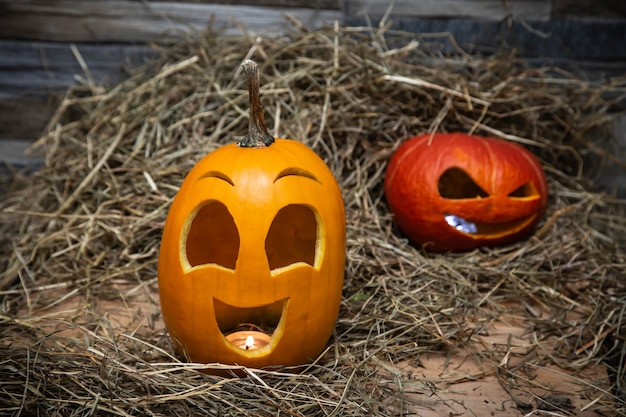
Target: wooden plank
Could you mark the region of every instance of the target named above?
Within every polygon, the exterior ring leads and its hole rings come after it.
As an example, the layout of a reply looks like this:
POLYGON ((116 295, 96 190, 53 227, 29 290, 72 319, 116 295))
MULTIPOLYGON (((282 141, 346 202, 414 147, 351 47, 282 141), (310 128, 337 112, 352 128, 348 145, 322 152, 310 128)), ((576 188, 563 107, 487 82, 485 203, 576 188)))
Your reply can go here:
MULTIPOLYGON (((429 18, 443 18, 447 17, 462 18, 497 19, 501 19, 509 15, 529 19, 548 19, 551 14, 552 0, 517 0, 505 2, 501 0, 397 0, 392 3, 389 16, 395 16, 429 18)), ((387 13, 391 2, 379 0, 344 0, 343 10, 347 17, 367 17, 375 19, 379 18, 387 13)))
MULTIPOLYGON (((626 20, 604 19, 569 19, 537 20, 513 19, 508 25, 499 20, 468 18, 462 19, 440 18, 419 18, 412 16, 397 16, 392 19, 391 29, 413 33, 419 37, 424 34, 440 34, 440 36, 423 37, 423 43, 433 44, 433 48, 444 53, 455 53, 457 49, 449 42, 449 36, 468 52, 492 53, 501 47, 504 40, 508 46, 516 49, 518 55, 528 58, 540 58, 575 61, 598 61, 599 65, 617 63, 621 66, 626 60, 626 49, 623 44, 626 37, 626 20)), ((378 25, 378 20, 361 17, 357 18, 346 18, 345 24, 349 26, 378 25)))
POLYGON ((622 19, 626 19, 626 2, 623 0, 553 0, 553 17, 559 18, 574 17, 622 19))
MULTIPOLYGON (((0 143, 10 140, 21 140, 32 141, 39 137, 45 128, 57 105, 57 101, 53 99, 48 99, 44 97, 39 97, 35 98, 24 99, 14 98, 4 98, 0 99, 0 143)), ((5 152, 0 152, 0 161, 8 154, 5 152)), ((15 162, 17 156, 11 153, 10 157, 11 161, 15 162)))
POLYGON ((44 156, 42 152, 38 151, 28 151, 28 148, 33 144, 29 141, 23 140, 2 140, 0 143, 0 175, 5 175, 14 170, 26 169, 32 171, 40 168, 44 163, 44 156))
POLYGON ((67 43, 0 40, 0 128, 0 141, 8 139, 35 140, 45 127, 56 105, 69 87, 81 83, 90 77, 94 85, 112 85, 124 79, 127 75, 127 69, 137 66, 158 52, 148 47, 125 44, 71 44, 67 43), (77 55, 83 60, 88 71, 88 76, 79 63, 77 55))
POLYGON ((79 63, 78 56, 83 60, 95 84, 118 82, 126 76, 125 68, 137 66, 156 51, 146 46, 122 44, 89 44, 29 41, 0 40, 0 98, 13 98, 46 97, 50 94, 63 94, 69 85, 79 82, 79 77, 86 79, 87 75, 79 63))
POLYGON ((292 16, 309 29, 314 29, 341 19, 341 11, 335 10, 283 7, 264 7, 243 5, 211 4, 180 2, 157 2, 122 0, 98 1, 68 0, 57 0, 53 2, 42 0, 17 1, 9 0, 0 0, 0 37, 34 40, 88 42, 147 42, 158 38, 163 41, 180 38, 181 32, 204 31, 212 20, 212 29, 218 30, 225 36, 243 33, 237 24, 241 24, 250 34, 283 33, 289 26, 286 15, 292 16))
POLYGON ((248 5, 279 7, 300 7, 314 9, 340 9, 339 1, 335 0, 148 0, 153 2, 164 1, 169 1, 182 3, 185 2, 212 4, 248 5))

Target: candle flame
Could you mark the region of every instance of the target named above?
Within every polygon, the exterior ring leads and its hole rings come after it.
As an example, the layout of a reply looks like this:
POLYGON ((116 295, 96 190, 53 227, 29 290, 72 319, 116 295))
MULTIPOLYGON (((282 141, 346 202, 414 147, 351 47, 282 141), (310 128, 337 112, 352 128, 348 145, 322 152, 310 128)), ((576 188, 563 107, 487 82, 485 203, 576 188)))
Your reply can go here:
POLYGON ((254 339, 252 335, 248 335, 246 339, 245 346, 246 350, 250 349, 254 344, 254 339))

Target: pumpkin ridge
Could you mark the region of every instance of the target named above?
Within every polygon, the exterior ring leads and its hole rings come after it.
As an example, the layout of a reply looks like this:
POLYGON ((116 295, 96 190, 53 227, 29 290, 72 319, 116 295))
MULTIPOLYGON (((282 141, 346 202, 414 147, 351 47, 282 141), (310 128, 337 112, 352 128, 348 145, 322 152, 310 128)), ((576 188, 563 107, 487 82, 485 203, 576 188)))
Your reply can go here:
POLYGON ((423 141, 428 139, 424 135, 421 140, 417 140, 413 143, 406 142, 400 147, 404 147, 405 144, 408 144, 406 150, 403 150, 403 153, 397 158, 393 162, 390 166, 391 170, 386 173, 386 181, 393 181, 398 170, 406 158, 411 157, 413 149, 419 146, 421 146, 423 141))

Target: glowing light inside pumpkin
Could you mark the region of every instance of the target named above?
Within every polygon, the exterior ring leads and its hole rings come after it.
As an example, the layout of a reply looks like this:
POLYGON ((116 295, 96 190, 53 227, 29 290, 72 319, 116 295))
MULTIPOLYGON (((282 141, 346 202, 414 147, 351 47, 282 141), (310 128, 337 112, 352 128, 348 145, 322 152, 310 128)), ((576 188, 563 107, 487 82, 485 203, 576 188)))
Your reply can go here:
POLYGON ((264 333, 256 331, 240 331, 229 334, 225 337, 231 344, 240 349, 245 350, 254 350, 263 348, 269 345, 270 340, 270 336, 264 333))
POLYGON ((254 346, 254 338, 250 335, 246 337, 245 348, 247 350, 254 346))
POLYGON ((445 215, 445 219, 448 224, 453 227, 457 230, 464 233, 473 234, 477 233, 477 226, 472 222, 466 220, 459 216, 453 215, 445 215))

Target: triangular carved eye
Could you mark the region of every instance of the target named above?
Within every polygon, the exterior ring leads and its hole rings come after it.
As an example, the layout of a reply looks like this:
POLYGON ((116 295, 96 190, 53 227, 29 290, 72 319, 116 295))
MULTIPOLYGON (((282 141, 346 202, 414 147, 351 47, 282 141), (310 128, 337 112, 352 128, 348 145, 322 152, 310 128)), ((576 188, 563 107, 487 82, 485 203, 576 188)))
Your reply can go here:
POLYGON ((440 177, 438 183, 438 191, 441 196, 448 199, 470 199, 487 197, 489 194, 482 189, 471 177, 467 172, 457 167, 453 167, 446 170, 440 177))
POLYGON ((510 193, 509 193, 508 197, 515 198, 520 198, 533 197, 538 196, 538 192, 536 188, 532 182, 529 182, 519 187, 510 193))
POLYGON ((237 228, 232 216, 224 204, 216 201, 212 201, 199 208, 188 228, 185 239, 185 254, 191 267, 206 264, 216 264, 234 271, 239 251, 240 239, 237 228))
POLYGON ((298 262, 304 262, 314 267, 318 234, 318 228, 316 215, 310 207, 303 205, 293 204, 282 208, 277 214, 270 227, 265 243, 265 248, 270 270, 280 268, 298 262))

